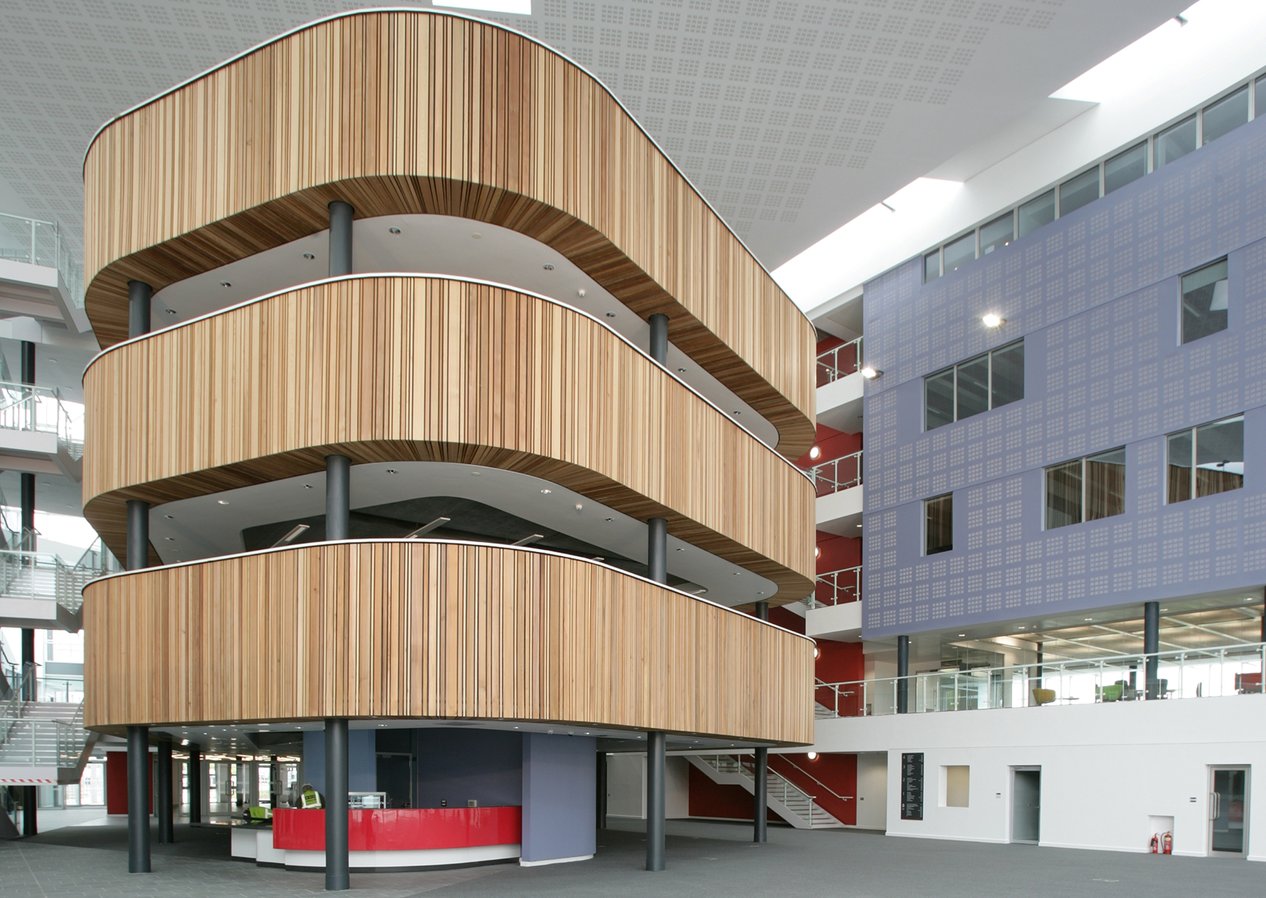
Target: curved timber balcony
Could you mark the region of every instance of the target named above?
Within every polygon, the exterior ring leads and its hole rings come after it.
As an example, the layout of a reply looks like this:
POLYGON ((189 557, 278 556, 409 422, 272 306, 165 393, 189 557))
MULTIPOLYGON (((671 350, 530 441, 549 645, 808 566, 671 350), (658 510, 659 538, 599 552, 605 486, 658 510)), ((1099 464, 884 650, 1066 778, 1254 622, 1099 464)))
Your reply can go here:
POLYGON ((560 252, 638 315, 667 314, 670 340, 779 430, 778 450, 794 459, 814 441, 815 377, 803 360, 813 357, 815 330, 740 241, 604 86, 581 68, 528 37, 492 24, 417 9, 347 13, 303 28, 266 43, 118 117, 99 132, 85 158, 87 313, 104 347, 127 337, 127 281, 134 278, 159 288, 326 229, 329 201, 352 203, 358 218, 406 213, 446 214, 499 225, 533 237, 560 252))
POLYGON ((636 518, 665 517, 673 535, 772 580, 778 587, 774 605, 802 598, 813 590, 813 487, 803 474, 633 345, 587 314, 542 296, 477 281, 433 276, 353 275, 294 288, 116 345, 91 362, 84 381, 88 413, 84 476, 85 515, 117 553, 124 553, 126 499, 162 503, 319 471, 330 453, 346 454, 353 462, 444 461, 503 468, 548 479, 636 518))
POLYGON ((800 635, 593 561, 528 548, 420 540, 326 542, 130 572, 96 580, 85 589, 85 674, 92 684, 85 707, 85 725, 110 732, 126 725, 351 718, 426 718, 560 722, 606 727, 684 732, 775 743, 807 743, 813 740, 813 642, 800 635), (762 688, 734 688, 745 681, 762 688))

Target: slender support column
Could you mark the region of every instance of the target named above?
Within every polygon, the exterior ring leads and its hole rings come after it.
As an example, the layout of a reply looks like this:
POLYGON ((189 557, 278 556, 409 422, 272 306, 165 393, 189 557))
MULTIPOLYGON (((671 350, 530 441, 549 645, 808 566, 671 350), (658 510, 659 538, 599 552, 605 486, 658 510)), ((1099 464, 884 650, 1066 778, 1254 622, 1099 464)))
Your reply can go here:
POLYGON ((897 649, 897 694, 896 698, 897 706, 897 713, 903 714, 908 712, 908 686, 909 664, 909 637, 901 634, 898 638, 897 649))
POLYGON ((157 744, 156 759, 157 768, 155 782, 155 807, 157 815, 157 841, 161 844, 174 843, 173 804, 172 746, 170 741, 164 740, 157 744))
POLYGON ((667 315, 657 313, 650 316, 649 320, 650 326, 650 354, 653 360, 663 365, 667 365, 668 333, 669 320, 667 315))
POLYGON ((129 308, 128 329, 129 337, 136 337, 148 333, 151 329, 151 303, 153 291, 151 286, 144 282, 130 279, 128 283, 129 297, 129 308))
POLYGON ((148 726, 127 726, 128 807, 128 860, 130 873, 151 873, 149 810, 149 781, 150 773, 148 743, 148 726))
POLYGON ((599 751, 597 755, 596 774, 596 829, 601 830, 606 828, 607 808, 608 775, 607 756, 605 752, 599 751))
POLYGON ((325 719, 326 806, 325 811, 326 848, 325 853, 325 890, 330 891, 349 890, 348 793, 348 720, 339 718, 325 719))
POLYGON ((350 514, 350 461, 348 457, 339 455, 326 456, 326 540, 342 540, 348 538, 350 514))
POLYGON ((767 843, 768 774, 768 748, 757 748, 755 752, 754 765, 754 818, 753 839, 754 843, 767 843))
POLYGON ((765 621, 769 621, 769 606, 767 601, 759 601, 755 603, 755 616, 760 620, 765 621))
POLYGON ((352 274, 352 242, 354 211, 352 206, 345 202, 335 201, 329 204, 329 273, 331 277, 352 274))
POLYGON ((662 518, 650 518, 648 522, 648 557, 649 579, 659 583, 667 583, 667 527, 666 520, 662 518))
POLYGON ((127 570, 139 570, 148 566, 149 550, 149 503, 139 500, 127 500, 127 570))
POLYGON ((665 825, 666 803, 665 792, 666 772, 666 735, 662 732, 649 732, 647 736, 646 804, 647 812, 647 839, 646 870, 651 871, 661 871, 665 869, 665 825))
POLYGON ((1146 699, 1151 700, 1160 698, 1159 681, 1158 676, 1159 660, 1155 653, 1159 651, 1159 628, 1160 618, 1159 601, 1144 602, 1144 654, 1147 656, 1145 660, 1145 679, 1146 699))
POLYGON ((201 753, 199 748, 190 745, 187 770, 186 774, 188 783, 189 813, 189 824, 200 824, 202 820, 202 776, 201 753))

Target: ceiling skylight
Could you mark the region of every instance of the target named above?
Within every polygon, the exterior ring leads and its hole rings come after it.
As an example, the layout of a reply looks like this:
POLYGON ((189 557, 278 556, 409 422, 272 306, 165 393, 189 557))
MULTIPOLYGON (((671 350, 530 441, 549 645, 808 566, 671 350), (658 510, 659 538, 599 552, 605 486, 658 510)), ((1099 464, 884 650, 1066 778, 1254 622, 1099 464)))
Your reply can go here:
POLYGON ((519 15, 531 15, 531 0, 432 0, 432 6, 439 8, 449 8, 519 15))
POLYGON ((1201 0, 1085 72, 1052 94, 1050 98, 1099 103, 1130 94, 1156 80, 1157 73, 1174 66, 1195 65, 1202 57, 1201 49, 1211 41, 1223 40, 1227 30, 1251 27, 1250 20, 1260 16, 1264 4, 1259 0, 1201 0))

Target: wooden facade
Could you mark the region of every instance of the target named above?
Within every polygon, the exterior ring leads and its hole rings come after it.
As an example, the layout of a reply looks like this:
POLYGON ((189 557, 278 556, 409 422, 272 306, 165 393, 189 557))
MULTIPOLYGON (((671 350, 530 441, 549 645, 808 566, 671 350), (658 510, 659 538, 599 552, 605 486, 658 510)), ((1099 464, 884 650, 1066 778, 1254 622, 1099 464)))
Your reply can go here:
POLYGON ((451 214, 515 229, 557 249, 638 315, 668 314, 671 341, 778 428, 780 451, 794 459, 814 440, 813 328, 749 252, 607 90, 580 68, 538 43, 494 25, 419 10, 363 13, 331 19, 278 39, 112 121, 93 142, 85 162, 87 313, 104 347, 126 337, 128 279, 140 279, 156 289, 324 229, 329 201, 349 201, 360 218, 403 213, 451 214))
POLYGON ((806 638, 596 563, 527 549, 414 540, 319 544, 129 573, 94 582, 86 590, 86 726, 115 732, 121 722, 156 725, 316 719, 331 717, 533 721, 684 733, 787 744, 812 742, 813 643, 806 638))
POLYGON ((319 471, 333 451, 363 462, 429 460, 485 464, 547 478, 637 518, 664 516, 673 534, 769 578, 779 586, 774 604, 801 599, 813 590, 813 487, 794 467, 597 321, 560 304, 502 287, 456 279, 357 276, 294 289, 128 343, 99 356, 85 373, 87 441, 84 458, 85 514, 116 552, 123 555, 126 499, 143 499, 153 504, 319 471))

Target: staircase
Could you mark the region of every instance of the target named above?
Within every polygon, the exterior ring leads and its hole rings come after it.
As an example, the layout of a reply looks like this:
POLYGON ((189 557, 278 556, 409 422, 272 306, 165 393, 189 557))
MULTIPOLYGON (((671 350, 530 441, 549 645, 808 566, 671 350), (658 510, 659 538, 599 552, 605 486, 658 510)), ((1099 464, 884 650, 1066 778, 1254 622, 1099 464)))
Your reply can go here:
POLYGON ((0 625, 44 629, 53 627, 76 633, 82 626, 82 590, 90 580, 119 569, 118 563, 108 551, 94 544, 73 567, 54 555, 11 549, 0 550, 0 625))
MULTIPOLYGON (((814 797, 771 768, 767 768, 767 805, 794 828, 803 829, 839 828, 844 824, 817 804, 814 797)), ((755 795, 755 779, 751 757, 738 755, 688 755, 689 762, 703 772, 714 782, 725 785, 737 785, 755 795)))
POLYGON ((49 702, 7 702, 5 708, 6 714, 0 718, 0 785, 69 785, 78 783, 98 736, 85 730, 82 724, 83 704, 49 702))

